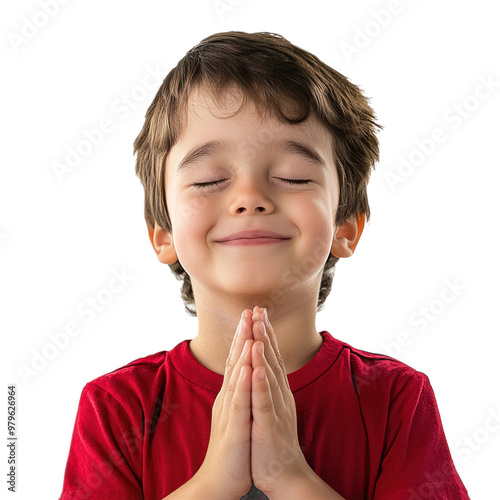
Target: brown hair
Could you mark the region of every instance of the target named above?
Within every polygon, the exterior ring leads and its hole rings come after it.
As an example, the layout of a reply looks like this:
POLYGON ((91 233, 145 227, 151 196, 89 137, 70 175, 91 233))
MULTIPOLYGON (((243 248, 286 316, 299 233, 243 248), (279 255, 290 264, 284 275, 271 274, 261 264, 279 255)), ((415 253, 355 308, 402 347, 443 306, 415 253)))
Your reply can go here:
MULTIPOLYGON (((167 155, 182 133, 189 95, 196 88, 205 88, 216 99, 235 83, 245 97, 252 100, 261 114, 271 113, 283 123, 297 124, 303 122, 312 112, 332 134, 334 159, 338 174, 340 194, 335 224, 340 225, 351 217, 363 214, 368 222, 370 213, 366 190, 373 165, 380 159, 376 128, 383 129, 375 121, 375 114, 358 87, 312 54, 294 45, 278 34, 265 32, 251 33, 232 31, 210 35, 190 50, 167 75, 147 111, 143 128, 134 143, 134 151, 137 155, 136 173, 140 178, 145 191, 145 219, 149 227, 157 226, 172 232, 167 206, 164 175, 167 155), (295 104, 296 116, 288 116, 286 102, 295 104)), ((181 295, 188 315, 196 316, 194 297, 189 276, 178 261, 169 266, 178 280, 183 280, 181 295)), ((324 266, 318 298, 317 311, 321 309, 331 289, 335 265, 339 259, 330 253, 324 266)))

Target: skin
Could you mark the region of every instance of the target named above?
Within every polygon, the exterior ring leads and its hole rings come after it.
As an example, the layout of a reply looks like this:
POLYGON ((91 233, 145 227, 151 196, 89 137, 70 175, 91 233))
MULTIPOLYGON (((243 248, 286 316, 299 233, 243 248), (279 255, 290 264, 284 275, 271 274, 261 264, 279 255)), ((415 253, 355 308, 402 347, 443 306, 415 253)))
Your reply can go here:
POLYGON ((315 325, 317 302, 323 267, 330 253, 343 259, 352 255, 363 229, 364 217, 353 218, 340 226, 334 225, 339 196, 338 176, 333 159, 332 142, 329 131, 312 115, 300 125, 284 124, 272 116, 260 117, 251 101, 235 115, 241 104, 241 94, 236 90, 227 93, 222 103, 217 104, 205 90, 199 89, 191 93, 183 133, 169 153, 166 162, 167 205, 173 229, 171 233, 157 226, 148 228, 150 240, 160 262, 170 264, 178 260, 190 276, 195 300, 198 319, 198 336, 190 341, 189 347, 194 357, 207 368, 223 376, 234 333, 243 310, 252 310, 255 306, 266 307, 287 374, 297 370, 310 361, 321 347, 322 339, 315 325), (278 232, 290 237, 288 241, 276 244, 253 246, 225 246, 215 241, 238 231, 261 228, 278 232), (214 138, 231 142, 232 151, 200 160, 198 164, 177 172, 177 166, 192 147, 214 138), (326 168, 308 164, 302 157, 278 151, 269 143, 269 139, 293 139, 311 146, 326 162, 326 168), (227 179, 219 185, 197 188, 192 184, 227 179), (283 179, 311 179, 309 184, 289 185, 283 179))

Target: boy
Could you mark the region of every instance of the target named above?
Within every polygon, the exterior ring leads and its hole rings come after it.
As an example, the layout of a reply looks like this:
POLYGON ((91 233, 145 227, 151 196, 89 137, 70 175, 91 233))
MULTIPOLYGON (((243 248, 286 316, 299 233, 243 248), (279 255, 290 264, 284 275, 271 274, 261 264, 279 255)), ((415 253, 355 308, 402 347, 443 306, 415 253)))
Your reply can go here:
POLYGON ((182 295, 187 313, 199 317, 198 336, 171 349, 138 360, 90 382, 83 388, 69 454, 61 499, 238 499, 242 498, 384 500, 432 498, 457 500, 469 498, 452 462, 432 389, 427 376, 388 356, 358 350, 315 327, 315 318, 331 288, 334 264, 353 253, 370 214, 366 187, 379 151, 374 113, 359 88, 308 52, 271 33, 228 32, 212 35, 190 50, 166 78, 148 110, 144 126, 134 145, 137 156, 136 171, 145 187, 145 214, 150 240, 160 262, 168 264, 178 279, 183 279, 182 295))

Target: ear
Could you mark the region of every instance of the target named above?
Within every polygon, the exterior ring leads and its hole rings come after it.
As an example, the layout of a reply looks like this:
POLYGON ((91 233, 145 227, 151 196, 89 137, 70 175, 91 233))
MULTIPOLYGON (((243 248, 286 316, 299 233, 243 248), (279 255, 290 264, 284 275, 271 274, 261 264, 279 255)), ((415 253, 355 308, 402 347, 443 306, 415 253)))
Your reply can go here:
POLYGON ((174 245, 172 234, 168 231, 160 227, 156 223, 154 228, 147 224, 149 236, 149 238, 157 256, 159 261, 165 264, 172 264, 177 261, 177 257, 174 245))
POLYGON ((354 216, 344 222, 341 226, 337 227, 334 234, 331 252, 335 257, 348 257, 352 255, 356 247, 365 225, 365 214, 360 212, 357 217, 354 216))

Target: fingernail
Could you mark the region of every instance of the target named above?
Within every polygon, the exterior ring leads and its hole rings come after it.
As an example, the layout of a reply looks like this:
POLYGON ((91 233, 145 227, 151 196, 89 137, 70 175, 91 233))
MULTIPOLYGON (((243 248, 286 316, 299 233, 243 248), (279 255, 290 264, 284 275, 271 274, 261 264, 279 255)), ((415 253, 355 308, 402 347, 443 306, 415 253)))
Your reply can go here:
POLYGON ((265 327, 263 322, 261 322, 259 326, 260 329, 263 334, 265 334, 265 327))
POLYGON ((265 354, 264 353, 264 345, 262 342, 258 349, 258 351, 260 354, 261 355, 265 354))
POLYGON ((243 311, 241 316, 240 319, 240 323, 242 321, 245 315, 245 312, 247 311, 243 311))
POLYGON ((264 318, 264 322, 265 320, 266 324, 269 324, 269 320, 267 312, 267 310, 268 309, 264 308, 264 313, 263 311, 264 318))

